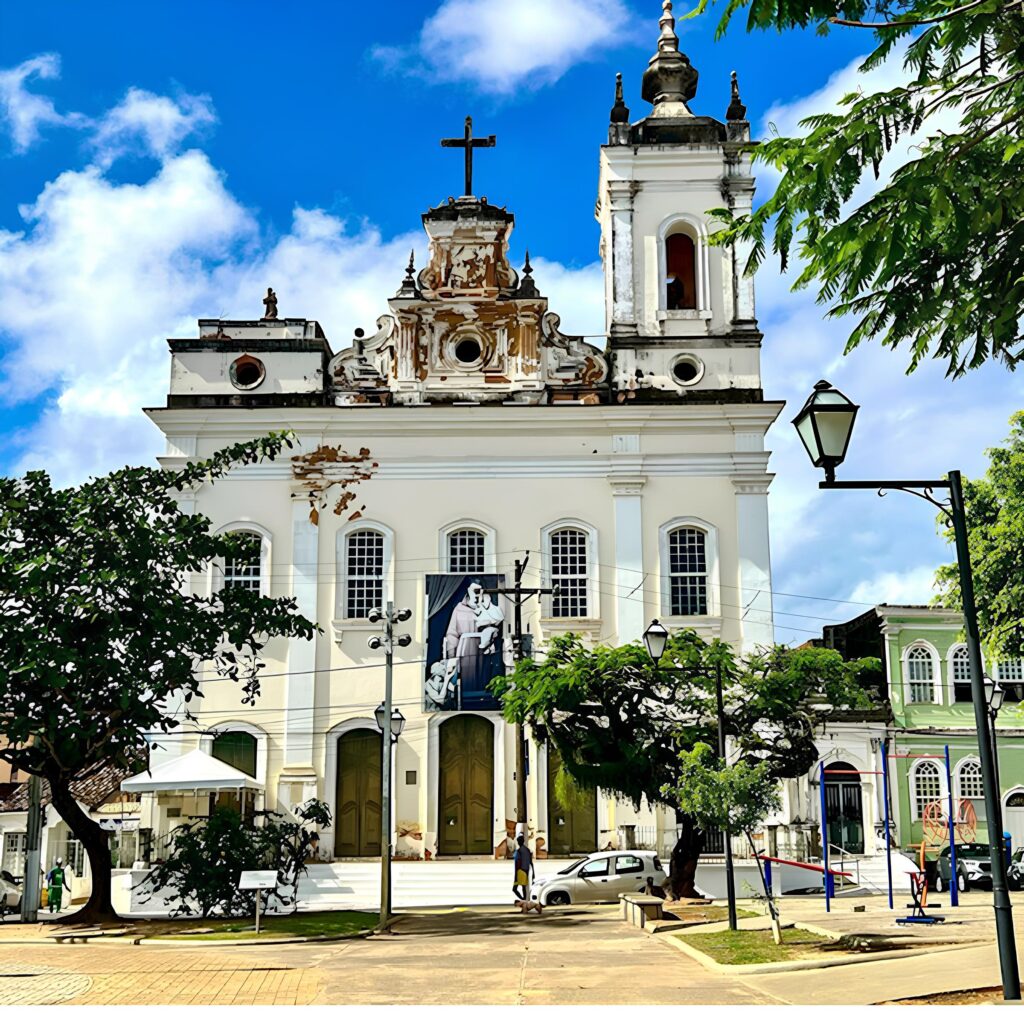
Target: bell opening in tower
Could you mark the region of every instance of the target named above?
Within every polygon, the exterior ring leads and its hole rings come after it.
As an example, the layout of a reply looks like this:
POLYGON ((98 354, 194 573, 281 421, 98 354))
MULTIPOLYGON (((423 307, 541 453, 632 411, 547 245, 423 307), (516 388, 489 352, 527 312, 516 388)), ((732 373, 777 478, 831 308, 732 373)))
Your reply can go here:
POLYGON ((666 276, 666 308, 670 310, 697 309, 696 296, 695 248, 691 237, 683 233, 677 233, 667 237, 665 244, 666 276))

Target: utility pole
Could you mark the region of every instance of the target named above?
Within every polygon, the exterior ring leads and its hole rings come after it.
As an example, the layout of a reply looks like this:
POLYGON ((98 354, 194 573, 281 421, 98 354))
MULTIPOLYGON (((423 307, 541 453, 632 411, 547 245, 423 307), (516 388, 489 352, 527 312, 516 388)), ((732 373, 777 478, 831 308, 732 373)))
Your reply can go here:
MULTIPOLYGON (((513 657, 517 663, 525 657, 522 623, 522 603, 536 596, 554 594, 554 588, 530 588, 522 586, 522 580, 529 557, 528 549, 523 559, 515 561, 514 588, 486 588, 488 594, 499 594, 513 599, 514 612, 513 657)), ((517 824, 522 824, 525 830, 528 817, 527 780, 526 765, 527 751, 524 726, 520 723, 516 724, 516 812, 517 824)))
POLYGON ((380 917, 377 931, 383 933, 389 932, 388 924, 391 911, 391 795, 393 683, 393 654, 395 646, 405 647, 411 643, 411 636, 407 634, 394 638, 394 624, 411 618, 411 610, 405 609, 395 611, 393 603, 389 601, 384 612, 377 608, 371 610, 367 618, 372 622, 385 622, 384 636, 372 635, 368 641, 368 646, 374 650, 383 648, 385 655, 385 692, 381 725, 382 753, 381 865, 380 917))
POLYGON ((42 825, 41 800, 41 777, 32 773, 28 785, 29 796, 26 833, 26 860, 21 906, 21 919, 23 923, 36 923, 38 919, 38 912, 40 893, 40 850, 42 825))

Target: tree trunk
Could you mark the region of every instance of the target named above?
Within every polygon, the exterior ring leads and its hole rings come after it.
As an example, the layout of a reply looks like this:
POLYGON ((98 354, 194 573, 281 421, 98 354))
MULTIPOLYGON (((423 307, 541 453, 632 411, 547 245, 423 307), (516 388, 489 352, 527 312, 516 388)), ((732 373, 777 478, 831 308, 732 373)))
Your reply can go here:
POLYGON ((681 813, 679 817, 680 836, 671 853, 669 871, 668 889, 673 900, 685 898, 698 898, 702 896, 695 888, 695 874, 704 843, 704 832, 694 821, 692 817, 681 813))
POLYGON ((111 896, 111 878, 112 866, 106 832, 81 809, 71 792, 69 782, 50 780, 52 802, 58 813, 84 847, 90 863, 92 886, 90 897, 83 909, 61 920, 65 923, 101 923, 121 920, 113 908, 111 896))

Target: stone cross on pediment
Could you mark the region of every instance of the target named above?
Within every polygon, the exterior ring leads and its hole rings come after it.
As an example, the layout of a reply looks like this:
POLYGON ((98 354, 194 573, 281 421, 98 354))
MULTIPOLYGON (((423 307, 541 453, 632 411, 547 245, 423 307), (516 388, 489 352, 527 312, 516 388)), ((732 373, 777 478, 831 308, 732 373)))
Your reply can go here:
POLYGON ((466 116, 464 138, 443 138, 440 143, 442 147, 465 148, 465 196, 472 196, 473 152, 474 148, 496 147, 496 136, 492 134, 482 138, 474 138, 472 131, 472 117, 466 116))

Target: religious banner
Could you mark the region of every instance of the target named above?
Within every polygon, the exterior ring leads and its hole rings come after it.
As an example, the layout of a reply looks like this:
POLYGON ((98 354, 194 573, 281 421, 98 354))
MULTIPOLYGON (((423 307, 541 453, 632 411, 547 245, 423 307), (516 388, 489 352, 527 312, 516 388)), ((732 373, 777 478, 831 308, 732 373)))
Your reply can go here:
POLYGON ((498 710, 498 704, 487 689, 489 682, 505 670, 503 627, 505 616, 497 595, 489 590, 503 586, 503 576, 482 574, 478 575, 426 575, 427 632, 424 706, 427 711, 482 710, 498 710))

